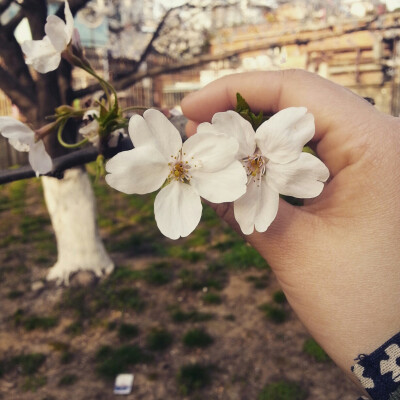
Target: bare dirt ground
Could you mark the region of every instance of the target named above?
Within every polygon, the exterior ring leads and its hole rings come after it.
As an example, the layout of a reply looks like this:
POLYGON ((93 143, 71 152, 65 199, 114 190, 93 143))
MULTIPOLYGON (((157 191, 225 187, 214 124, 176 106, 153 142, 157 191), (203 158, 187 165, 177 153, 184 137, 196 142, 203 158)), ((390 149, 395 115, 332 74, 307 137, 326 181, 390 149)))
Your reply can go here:
POLYGON ((202 224, 189 238, 173 242, 164 238, 158 232, 152 215, 153 197, 124 196, 111 190, 101 183, 94 186, 98 198, 99 224, 105 243, 117 266, 113 274, 100 280, 86 274, 80 274, 72 279, 70 287, 61 287, 45 282, 46 273, 57 257, 52 229, 44 206, 39 181, 31 180, 0 186, 0 399, 37 400, 67 400, 118 399, 113 393, 113 381, 118 372, 134 372, 135 378, 132 393, 125 398, 138 400, 185 399, 269 400, 274 398, 261 395, 263 389, 273 382, 294 389, 275 399, 355 400, 358 394, 353 385, 335 365, 311 342, 308 334, 285 301, 272 273, 260 257, 206 208, 202 224))

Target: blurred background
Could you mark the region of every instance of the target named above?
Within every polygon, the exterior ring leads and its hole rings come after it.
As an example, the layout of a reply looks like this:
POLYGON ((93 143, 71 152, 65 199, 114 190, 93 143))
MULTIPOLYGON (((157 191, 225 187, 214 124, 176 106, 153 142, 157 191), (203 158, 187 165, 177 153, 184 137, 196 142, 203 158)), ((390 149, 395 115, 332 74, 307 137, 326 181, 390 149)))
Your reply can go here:
MULTIPOLYGON (((153 207, 154 196, 128 196, 115 192, 102 181, 95 182, 95 166, 87 165, 88 175, 96 198, 98 234, 113 262, 114 272, 100 278, 104 271, 75 271, 57 284, 47 280, 49 268, 56 262, 62 246, 55 236, 39 180, 26 180, 0 186, 0 399, 113 399, 113 382, 118 373, 127 372, 136 374, 130 399, 161 399, 356 400, 357 393, 353 385, 309 336, 290 308, 266 262, 206 207, 199 227, 190 237, 173 242, 161 236, 154 222, 153 207)), ((169 0, 71 0, 71 6, 86 54, 98 73, 111 81, 117 88, 122 107, 138 106, 176 108, 185 95, 224 75, 242 71, 305 68, 347 87, 361 96, 373 99, 377 108, 388 114, 399 116, 400 0, 327 0, 292 1, 276 0, 194 0, 190 2, 169 0)), ((62 89, 68 79, 68 101, 87 102, 98 95, 94 80, 80 69, 69 71, 63 66, 46 78, 24 68, 22 54, 14 60, 10 55, 18 53, 18 44, 37 35, 31 32, 33 16, 40 11, 42 23, 46 14, 63 15, 63 3, 31 0, 0 0, 0 114, 28 119, 31 123, 43 122, 43 116, 29 120, 36 91, 45 86, 49 105, 52 92, 62 89)), ((0 136, 0 170, 27 163, 26 155, 16 152, 0 136)))

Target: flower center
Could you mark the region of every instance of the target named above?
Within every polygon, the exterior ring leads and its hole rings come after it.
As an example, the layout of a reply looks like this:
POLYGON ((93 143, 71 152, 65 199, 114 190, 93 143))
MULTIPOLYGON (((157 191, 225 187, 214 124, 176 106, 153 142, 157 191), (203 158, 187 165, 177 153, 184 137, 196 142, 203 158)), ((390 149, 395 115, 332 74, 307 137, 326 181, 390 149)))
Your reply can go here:
POLYGON ((189 171, 191 169, 191 165, 189 165, 188 161, 186 161, 182 160, 182 152, 179 152, 178 156, 170 156, 175 160, 168 163, 170 167, 170 173, 168 177, 168 181, 174 180, 181 181, 179 182, 189 183, 191 178, 191 174, 190 176, 189 171))
POLYGON ((242 160, 242 163, 246 171, 248 178, 248 184, 252 180, 255 182, 261 180, 261 177, 265 175, 266 171, 266 166, 268 162, 268 159, 260 154, 256 153, 256 154, 247 157, 242 160))

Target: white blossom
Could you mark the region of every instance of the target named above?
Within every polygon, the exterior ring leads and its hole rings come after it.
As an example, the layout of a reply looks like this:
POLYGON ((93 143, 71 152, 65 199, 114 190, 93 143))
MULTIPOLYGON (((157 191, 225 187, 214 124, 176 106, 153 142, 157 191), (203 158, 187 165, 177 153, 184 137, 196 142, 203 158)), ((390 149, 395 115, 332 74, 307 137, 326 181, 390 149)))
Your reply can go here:
POLYGON ((52 170, 52 162, 50 157, 46 152, 44 144, 42 140, 36 140, 34 132, 28 127, 21 122, 11 117, 0 117, 0 132, 2 136, 8 139, 10 144, 18 151, 25 152, 29 152, 29 161, 32 168, 36 173, 37 177, 40 174, 46 174, 52 170))
POLYGON ((54 70, 59 66, 61 59, 61 54, 67 47, 71 40, 74 28, 74 23, 72 14, 68 2, 65 0, 65 23, 62 19, 55 15, 48 15, 45 26, 45 35, 42 40, 29 40, 22 43, 21 47, 26 56, 26 64, 32 65, 34 69, 41 73, 46 73, 54 70))
POLYGON ((237 140, 222 135, 208 134, 192 136, 182 144, 182 140, 178 131, 160 111, 149 109, 142 116, 136 115, 131 118, 129 124, 129 133, 135 149, 122 152, 113 157, 106 165, 106 180, 109 185, 122 192, 130 194, 143 194, 152 192, 164 186, 156 197, 154 207, 156 222, 161 232, 172 240, 189 235, 200 221, 202 209, 200 196, 214 203, 234 201, 245 193, 247 179, 241 163, 235 159, 238 148, 237 140))
MULTIPOLYGON (((100 139, 99 130, 100 126, 97 119, 99 116, 98 110, 92 109, 85 112, 83 119, 87 124, 79 129, 79 133, 91 143, 94 147, 99 148, 100 144, 100 139)), ((108 147, 115 147, 118 145, 118 141, 121 134, 124 136, 123 129, 118 129, 110 133, 108 141, 108 147)))
POLYGON ((279 200, 279 194, 300 198, 313 198, 320 194, 329 175, 329 170, 318 158, 308 153, 302 152, 304 145, 311 140, 315 132, 314 116, 303 107, 291 107, 280 111, 265 122, 255 132, 249 122, 233 111, 222 112, 214 115, 211 123, 201 123, 198 128, 198 135, 213 133, 223 133, 228 136, 236 138, 239 144, 238 158, 242 163, 248 178, 246 194, 234 202, 234 215, 244 234, 250 234, 255 230, 259 232, 265 232, 277 215, 279 200))

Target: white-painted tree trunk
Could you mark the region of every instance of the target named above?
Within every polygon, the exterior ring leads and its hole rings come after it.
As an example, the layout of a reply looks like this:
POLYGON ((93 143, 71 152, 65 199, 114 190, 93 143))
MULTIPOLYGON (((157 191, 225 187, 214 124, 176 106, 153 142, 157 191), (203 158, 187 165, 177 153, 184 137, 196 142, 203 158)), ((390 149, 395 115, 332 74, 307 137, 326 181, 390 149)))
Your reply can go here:
POLYGON ((98 276, 112 272, 114 268, 114 264, 108 255, 100 238, 96 220, 96 205, 92 187, 86 172, 78 167, 65 171, 64 178, 60 180, 48 177, 42 177, 45 199, 57 240, 58 258, 56 263, 50 270, 47 276, 47 280, 56 280, 58 284, 68 284, 71 273, 79 271, 91 271, 98 276))

